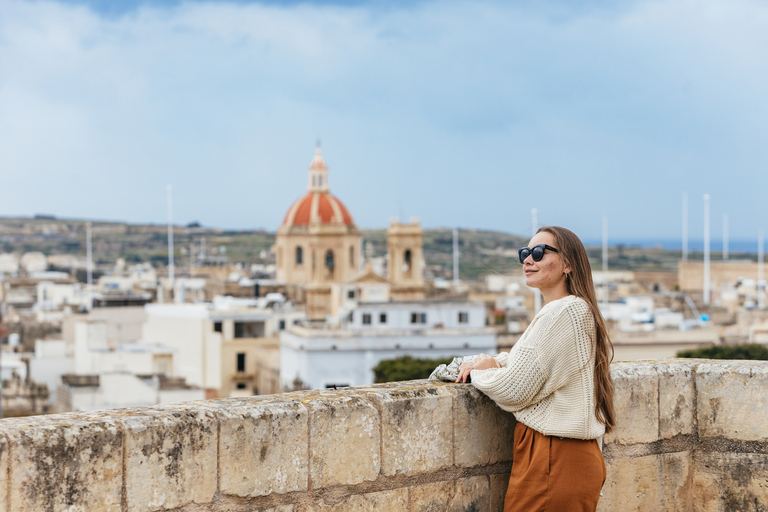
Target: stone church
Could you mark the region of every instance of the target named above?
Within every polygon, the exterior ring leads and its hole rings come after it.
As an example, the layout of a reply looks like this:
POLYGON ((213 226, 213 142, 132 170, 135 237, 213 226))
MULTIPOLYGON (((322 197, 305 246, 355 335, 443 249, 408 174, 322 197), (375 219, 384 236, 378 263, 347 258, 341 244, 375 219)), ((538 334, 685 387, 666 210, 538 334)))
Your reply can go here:
MULTIPOLYGON (((308 317, 313 320, 323 320, 339 311, 339 302, 357 297, 355 288, 370 281, 370 269, 365 269, 362 254, 362 236, 349 211, 340 199, 330 193, 328 168, 322 156, 321 148, 317 148, 308 170, 307 192, 290 206, 277 232, 274 249, 276 254, 277 280, 285 284, 290 295, 306 303, 308 317)), ((424 298, 425 284, 423 278, 423 233, 419 222, 403 223, 392 221, 387 232, 388 262, 386 283, 389 287, 388 296, 390 300, 420 300, 424 298)))

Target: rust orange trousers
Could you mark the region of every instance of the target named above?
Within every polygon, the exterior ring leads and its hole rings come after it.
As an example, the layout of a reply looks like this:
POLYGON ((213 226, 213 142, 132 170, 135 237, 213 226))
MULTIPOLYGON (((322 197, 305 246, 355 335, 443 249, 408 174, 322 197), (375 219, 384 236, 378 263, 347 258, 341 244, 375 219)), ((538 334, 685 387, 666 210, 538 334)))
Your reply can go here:
POLYGON ((596 510, 600 492, 606 477, 606 467, 597 440, 581 440, 546 436, 518 422, 514 432, 514 460, 504 504, 504 512, 592 512, 596 510))

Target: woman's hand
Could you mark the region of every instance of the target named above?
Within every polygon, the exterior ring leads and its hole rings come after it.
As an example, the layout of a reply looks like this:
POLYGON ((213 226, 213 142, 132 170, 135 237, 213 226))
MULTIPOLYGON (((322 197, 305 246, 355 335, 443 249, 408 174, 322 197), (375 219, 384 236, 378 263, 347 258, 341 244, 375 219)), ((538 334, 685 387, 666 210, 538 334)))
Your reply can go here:
POLYGON ((499 363, 491 356, 484 354, 479 354, 474 361, 462 363, 459 368, 459 375, 456 382, 466 382, 472 370, 481 370, 500 367, 499 363))

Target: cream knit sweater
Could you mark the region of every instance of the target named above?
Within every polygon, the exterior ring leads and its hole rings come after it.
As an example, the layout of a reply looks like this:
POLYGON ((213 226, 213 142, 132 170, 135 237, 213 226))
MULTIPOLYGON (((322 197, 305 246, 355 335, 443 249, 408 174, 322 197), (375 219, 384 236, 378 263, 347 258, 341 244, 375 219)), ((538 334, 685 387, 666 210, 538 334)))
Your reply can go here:
POLYGON ((503 409, 513 413, 518 421, 545 435, 582 439, 595 439, 604 434, 605 427, 595 416, 594 356, 595 324, 588 304, 582 299, 571 295, 551 302, 544 306, 509 353, 500 353, 495 357, 502 367, 471 371, 471 383, 492 399, 503 409))

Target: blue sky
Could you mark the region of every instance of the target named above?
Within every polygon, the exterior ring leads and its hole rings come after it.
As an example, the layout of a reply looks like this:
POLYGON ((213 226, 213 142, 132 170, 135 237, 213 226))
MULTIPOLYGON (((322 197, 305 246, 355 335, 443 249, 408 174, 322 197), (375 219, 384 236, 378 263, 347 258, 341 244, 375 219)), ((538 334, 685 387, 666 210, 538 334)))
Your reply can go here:
POLYGON ((391 216, 420 217, 426 227, 468 227, 528 234, 531 208, 538 208, 540 223, 566 225, 585 238, 600 239, 603 215, 608 215, 609 233, 615 238, 674 239, 681 235, 681 194, 688 192, 690 238, 702 238, 703 193, 710 193, 713 237, 718 238, 727 213, 732 239, 754 239, 758 229, 768 229, 768 98, 768 58, 768 3, 740 0, 590 2, 394 1, 278 2, 99 1, 95 0, 42 1, 0 0, 0 174, 3 191, 0 215, 54 214, 59 216, 164 223, 166 184, 174 185, 174 220, 227 228, 276 230, 290 204, 306 190, 306 170, 319 138, 330 170, 331 191, 345 202, 360 227, 385 227, 391 216))

